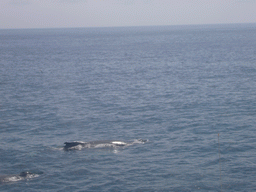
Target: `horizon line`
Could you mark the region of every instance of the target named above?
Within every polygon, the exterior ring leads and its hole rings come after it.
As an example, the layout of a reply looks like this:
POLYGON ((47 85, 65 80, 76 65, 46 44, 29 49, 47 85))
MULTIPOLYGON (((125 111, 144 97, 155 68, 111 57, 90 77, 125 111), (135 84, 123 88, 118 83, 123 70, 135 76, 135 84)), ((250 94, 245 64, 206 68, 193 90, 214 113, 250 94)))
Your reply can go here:
POLYGON ((25 28, 27 27, 21 28, 0 28, 0 30, 17 30, 22 29, 20 30, 37 29, 82 29, 89 28, 87 29, 98 28, 121 28, 138 27, 172 27, 177 27, 188 26, 186 27, 193 26, 202 26, 219 25, 255 25, 256 23, 256 22, 250 23, 252 22, 247 22, 249 23, 214 23, 196 24, 184 24, 166 25, 139 25, 115 26, 94 26, 76 27, 35 27, 25 28))

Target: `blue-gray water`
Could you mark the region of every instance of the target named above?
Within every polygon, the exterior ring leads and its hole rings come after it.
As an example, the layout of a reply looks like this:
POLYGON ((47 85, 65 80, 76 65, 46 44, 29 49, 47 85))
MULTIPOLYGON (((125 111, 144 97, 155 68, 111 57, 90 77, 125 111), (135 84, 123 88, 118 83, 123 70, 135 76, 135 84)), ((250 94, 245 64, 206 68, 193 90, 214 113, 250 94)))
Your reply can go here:
POLYGON ((0 184, 0 191, 173 191, 177 192, 190 191, 222 191, 256 191, 256 137, 256 24, 245 25, 223 25, 151 27, 102 28, 66 29, 42 29, 0 30, 0 175, 17 174, 23 171, 41 173, 39 177, 20 181, 0 184), (66 141, 87 141, 117 139, 124 141, 130 141, 137 138, 148 139, 147 143, 116 150, 106 149, 85 149, 78 151, 66 151, 60 150, 66 141))

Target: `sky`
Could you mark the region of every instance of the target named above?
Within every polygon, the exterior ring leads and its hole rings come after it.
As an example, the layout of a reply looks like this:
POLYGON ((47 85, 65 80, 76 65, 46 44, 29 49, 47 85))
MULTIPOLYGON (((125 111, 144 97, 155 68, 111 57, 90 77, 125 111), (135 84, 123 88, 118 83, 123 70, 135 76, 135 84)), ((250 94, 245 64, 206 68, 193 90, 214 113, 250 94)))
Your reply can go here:
POLYGON ((256 0, 0 0, 0 29, 17 28, 65 28, 88 27, 102 27, 125 26, 141 26, 174 25, 214 24, 239 23, 256 23, 256 0))

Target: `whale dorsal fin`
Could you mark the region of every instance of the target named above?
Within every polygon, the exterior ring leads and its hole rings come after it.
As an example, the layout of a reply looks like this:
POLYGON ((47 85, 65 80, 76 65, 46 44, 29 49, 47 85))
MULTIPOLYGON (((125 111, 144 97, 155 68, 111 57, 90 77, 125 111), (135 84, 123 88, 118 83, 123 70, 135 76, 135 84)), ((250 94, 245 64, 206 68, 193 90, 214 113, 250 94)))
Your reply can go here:
POLYGON ((63 143, 66 145, 63 147, 67 148, 76 147, 74 146, 85 144, 85 142, 78 141, 74 141, 72 142, 67 142, 63 143))

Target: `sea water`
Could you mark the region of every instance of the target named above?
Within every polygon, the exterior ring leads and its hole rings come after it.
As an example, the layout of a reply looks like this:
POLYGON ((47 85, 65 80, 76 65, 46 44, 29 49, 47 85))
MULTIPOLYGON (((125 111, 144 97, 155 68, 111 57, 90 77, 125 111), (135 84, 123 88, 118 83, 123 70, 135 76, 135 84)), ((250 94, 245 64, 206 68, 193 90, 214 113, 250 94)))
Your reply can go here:
POLYGON ((38 177, 0 184, 0 191, 141 191, 256 191, 256 185, 256 70, 256 24, 244 24, 242 25, 217 25, 97 28, 57 29, 20 29, 0 30, 0 175, 11 175, 26 171, 38 173, 38 177), (62 151, 65 141, 88 141, 107 140, 132 141, 140 138, 149 140, 145 143, 122 148, 104 149, 83 149, 75 151, 62 151))

